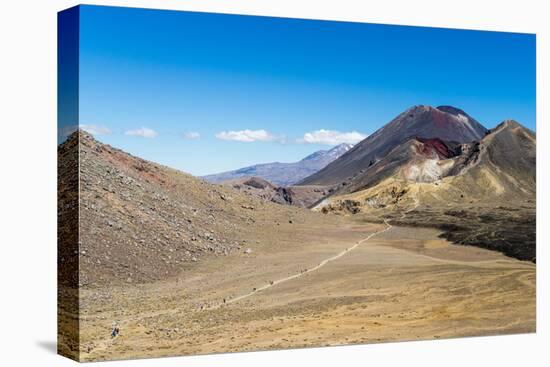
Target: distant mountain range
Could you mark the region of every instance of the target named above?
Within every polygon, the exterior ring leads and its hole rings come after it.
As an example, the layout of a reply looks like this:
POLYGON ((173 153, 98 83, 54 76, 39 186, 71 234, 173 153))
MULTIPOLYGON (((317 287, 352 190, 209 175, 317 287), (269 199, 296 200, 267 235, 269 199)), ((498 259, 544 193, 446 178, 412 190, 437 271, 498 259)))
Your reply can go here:
POLYGON ((235 170, 201 177, 210 183, 220 183, 246 177, 259 177, 279 186, 289 186, 315 173, 351 149, 353 145, 344 143, 327 150, 320 150, 309 155, 298 162, 290 163, 282 163, 278 162, 259 164, 242 168, 235 170))

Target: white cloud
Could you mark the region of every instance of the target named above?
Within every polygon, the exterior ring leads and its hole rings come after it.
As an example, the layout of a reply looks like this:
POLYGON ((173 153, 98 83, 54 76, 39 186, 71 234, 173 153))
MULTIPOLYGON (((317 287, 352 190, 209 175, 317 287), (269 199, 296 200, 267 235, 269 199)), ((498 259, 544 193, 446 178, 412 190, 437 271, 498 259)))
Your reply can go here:
POLYGON ((183 135, 184 138, 189 140, 193 140, 200 139, 200 133, 191 131, 189 132, 185 132, 183 135))
POLYGON ((125 131, 124 135, 133 136, 138 136, 146 138, 153 138, 159 135, 158 134, 158 133, 152 129, 144 127, 138 129, 125 131))
POLYGON ((337 145, 343 143, 355 144, 365 139, 368 135, 360 133, 356 131, 346 132, 342 132, 334 130, 328 130, 323 129, 309 132, 304 134, 303 138, 297 140, 299 143, 316 144, 333 145, 337 145))
POLYGON ((223 131, 215 134, 216 138, 223 140, 227 140, 244 142, 248 142, 263 141, 263 142, 270 141, 280 141, 284 139, 275 135, 263 129, 259 130, 254 130, 244 129, 246 130, 234 131, 223 131))
POLYGON ((80 127, 83 130, 93 135, 107 135, 111 134, 111 130, 105 126, 95 125, 81 124, 80 127))

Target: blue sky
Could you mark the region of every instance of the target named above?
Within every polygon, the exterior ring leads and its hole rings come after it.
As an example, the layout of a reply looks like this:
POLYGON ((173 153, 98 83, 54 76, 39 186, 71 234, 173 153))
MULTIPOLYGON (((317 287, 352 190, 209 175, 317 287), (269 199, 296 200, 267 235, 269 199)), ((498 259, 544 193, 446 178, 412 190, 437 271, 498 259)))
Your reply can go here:
POLYGON ((197 175, 214 173, 263 162, 299 160, 310 153, 341 141, 356 141, 373 132, 412 105, 451 105, 461 108, 489 128, 508 118, 514 118, 535 131, 535 35, 274 18, 108 7, 82 6, 80 10, 80 124, 94 133, 98 139, 134 154, 197 175))

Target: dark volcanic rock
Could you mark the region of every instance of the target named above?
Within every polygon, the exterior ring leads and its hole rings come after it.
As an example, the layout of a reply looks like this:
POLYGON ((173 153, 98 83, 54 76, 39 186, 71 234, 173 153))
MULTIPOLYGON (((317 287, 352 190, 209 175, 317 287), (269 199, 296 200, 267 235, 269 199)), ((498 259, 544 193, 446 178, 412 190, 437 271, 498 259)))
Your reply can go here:
POLYGON ((257 197, 263 200, 284 205, 291 205, 305 208, 309 207, 323 197, 328 194, 327 188, 316 186, 292 186, 286 187, 280 186, 276 186, 264 179, 257 177, 245 177, 225 182, 224 183, 225 186, 230 186, 248 195, 257 197))

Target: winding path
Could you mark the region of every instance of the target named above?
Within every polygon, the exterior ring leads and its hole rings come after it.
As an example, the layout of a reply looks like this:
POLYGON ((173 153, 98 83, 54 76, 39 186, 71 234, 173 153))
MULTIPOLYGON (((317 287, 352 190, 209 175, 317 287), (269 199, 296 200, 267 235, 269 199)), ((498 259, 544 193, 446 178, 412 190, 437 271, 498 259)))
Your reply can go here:
MULTIPOLYGON (((386 228, 370 234, 365 238, 359 241, 352 246, 344 250, 337 254, 322 261, 315 266, 307 269, 299 273, 270 282, 270 283, 254 289, 250 292, 230 299, 226 299, 222 302, 211 304, 202 308, 202 310, 209 310, 216 309, 229 304, 240 301, 252 296, 257 293, 265 290, 277 285, 303 276, 307 274, 318 270, 327 264, 338 259, 357 248, 360 245, 368 241, 372 238, 382 233, 389 231, 393 226, 388 221, 388 219, 384 219, 384 223, 386 224, 386 228)), ((414 206, 411 208, 403 212, 401 219, 405 217, 408 213, 417 208, 420 204, 418 198, 417 193, 413 193, 414 206)))
POLYGON ((394 227, 385 220, 384 222, 387 226, 386 228, 370 234, 370 235, 354 244, 352 247, 347 248, 339 253, 322 261, 315 266, 307 269, 299 273, 273 281, 263 286, 256 288, 250 292, 234 298, 227 299, 225 303, 219 303, 203 308, 207 310, 218 308, 224 305, 233 303, 244 299, 274 286, 303 276, 307 274, 318 270, 327 264, 340 258, 353 250, 363 243, 366 242, 375 236, 387 231, 394 227))

